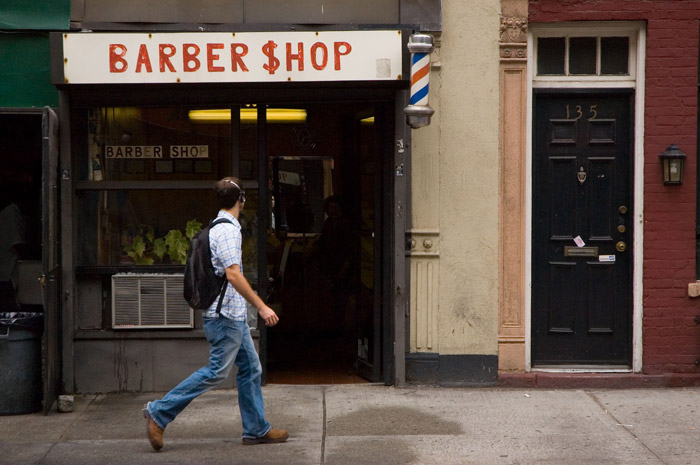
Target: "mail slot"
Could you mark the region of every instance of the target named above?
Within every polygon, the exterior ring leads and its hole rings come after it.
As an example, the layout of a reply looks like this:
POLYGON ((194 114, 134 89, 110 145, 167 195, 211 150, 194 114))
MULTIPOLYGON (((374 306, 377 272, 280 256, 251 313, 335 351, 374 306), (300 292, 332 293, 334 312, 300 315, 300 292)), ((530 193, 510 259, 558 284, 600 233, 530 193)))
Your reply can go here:
POLYGON ((564 251, 564 255, 568 257, 598 257, 598 247, 580 247, 566 246, 564 251))

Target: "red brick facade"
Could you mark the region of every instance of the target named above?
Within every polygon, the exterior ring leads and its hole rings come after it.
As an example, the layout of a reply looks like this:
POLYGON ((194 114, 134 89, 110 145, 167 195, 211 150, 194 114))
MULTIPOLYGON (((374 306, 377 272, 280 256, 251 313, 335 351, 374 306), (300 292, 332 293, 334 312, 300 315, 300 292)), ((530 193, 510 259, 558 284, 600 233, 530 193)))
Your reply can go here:
POLYGON ((569 21, 644 21, 647 25, 644 138, 644 175, 643 352, 644 374, 700 372, 693 362, 700 357, 700 328, 693 320, 700 312, 700 298, 692 299, 687 296, 688 283, 695 282, 696 170, 698 79, 698 56, 700 13, 700 0, 639 1, 623 0, 530 0, 529 5, 529 24, 569 21), (687 156, 683 186, 663 186, 658 155, 674 142, 687 156))

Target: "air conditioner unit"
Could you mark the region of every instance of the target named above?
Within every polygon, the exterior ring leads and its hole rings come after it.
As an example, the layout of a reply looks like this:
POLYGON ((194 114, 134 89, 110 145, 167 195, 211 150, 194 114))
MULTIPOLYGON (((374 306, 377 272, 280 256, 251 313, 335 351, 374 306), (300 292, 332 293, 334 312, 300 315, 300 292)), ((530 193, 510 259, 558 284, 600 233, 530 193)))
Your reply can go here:
POLYGON ((120 273, 112 276, 112 329, 170 328, 193 328, 193 312, 183 297, 183 274, 148 274, 120 273))

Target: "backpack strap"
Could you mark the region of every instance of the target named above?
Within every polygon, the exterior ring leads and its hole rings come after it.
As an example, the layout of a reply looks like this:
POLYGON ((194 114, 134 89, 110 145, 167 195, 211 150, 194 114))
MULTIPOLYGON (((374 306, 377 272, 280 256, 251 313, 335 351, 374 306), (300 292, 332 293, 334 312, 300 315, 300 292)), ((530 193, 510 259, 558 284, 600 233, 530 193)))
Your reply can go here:
MULTIPOLYGON (((226 292, 228 281, 225 279, 224 280, 220 294, 216 310, 216 314, 218 315, 220 314, 223 301, 226 292)), ((225 273, 224 276, 225 277, 225 273)))
MULTIPOLYGON (((224 280, 220 294, 217 306, 216 313, 218 315, 220 314, 223 301, 226 291, 228 282, 226 278, 225 270, 224 272, 224 280)), ((210 229, 217 225, 222 223, 226 223, 233 224, 231 221, 226 218, 218 218, 211 221, 209 227, 210 229)))
POLYGON ((211 221, 210 222, 209 227, 210 229, 214 227, 214 226, 225 222, 231 224, 233 224, 229 219, 225 218, 221 217, 223 218, 217 218, 211 221))

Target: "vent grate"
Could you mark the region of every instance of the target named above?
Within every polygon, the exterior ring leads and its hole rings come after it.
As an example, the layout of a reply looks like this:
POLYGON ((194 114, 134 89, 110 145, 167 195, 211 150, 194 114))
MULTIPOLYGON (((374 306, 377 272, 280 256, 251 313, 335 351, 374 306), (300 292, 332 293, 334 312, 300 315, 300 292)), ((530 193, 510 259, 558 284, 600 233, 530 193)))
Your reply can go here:
POLYGON ((193 312, 183 297, 183 284, 184 276, 180 274, 143 274, 121 273, 112 276, 112 313, 113 329, 163 328, 193 328, 193 312))

